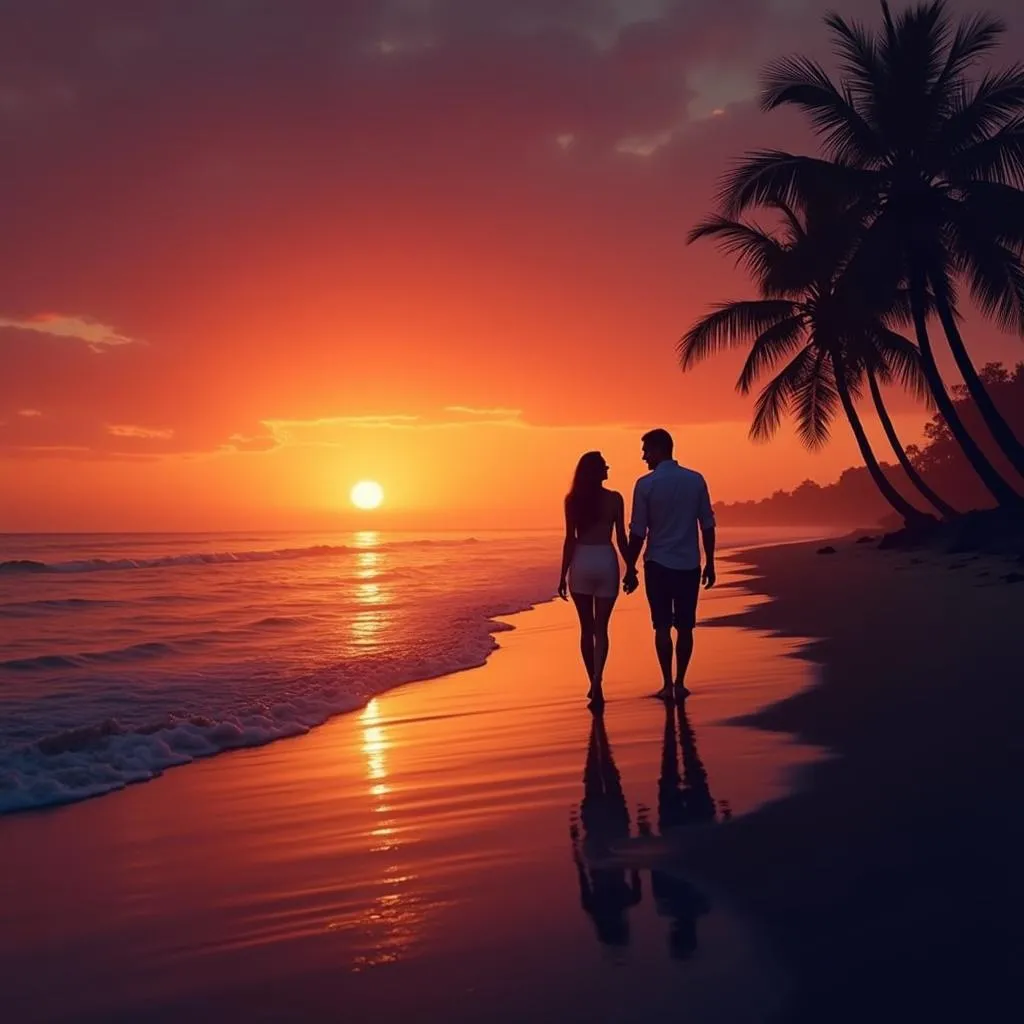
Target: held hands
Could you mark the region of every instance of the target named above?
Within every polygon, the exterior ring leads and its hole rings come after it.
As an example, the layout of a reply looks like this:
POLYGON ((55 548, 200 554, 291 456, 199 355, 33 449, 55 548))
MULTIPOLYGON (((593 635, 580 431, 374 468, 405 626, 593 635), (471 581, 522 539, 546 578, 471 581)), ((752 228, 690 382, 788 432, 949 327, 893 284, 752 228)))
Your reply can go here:
POLYGON ((635 569, 627 569, 623 579, 623 590, 626 595, 631 594, 638 589, 639 583, 638 575, 635 569))
POLYGON ((713 588, 717 580, 715 567, 713 562, 709 562, 705 567, 702 574, 702 582, 705 589, 713 588))

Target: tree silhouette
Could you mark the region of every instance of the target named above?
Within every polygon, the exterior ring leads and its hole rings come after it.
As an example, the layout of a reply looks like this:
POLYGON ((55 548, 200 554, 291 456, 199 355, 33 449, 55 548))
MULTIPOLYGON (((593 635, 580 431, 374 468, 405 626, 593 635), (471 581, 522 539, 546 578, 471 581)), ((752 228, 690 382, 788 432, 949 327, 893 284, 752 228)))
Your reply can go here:
POLYGON ((907 520, 920 520, 924 514, 901 495, 880 467, 855 406, 866 378, 889 435, 913 482, 943 515, 954 515, 954 510, 927 487, 905 455, 886 412, 878 384, 897 380, 920 396, 927 392, 916 347, 892 328, 909 318, 909 298, 905 288, 881 288, 877 279, 858 277, 854 260, 860 229, 860 212, 855 206, 837 207, 830 198, 802 198, 798 207, 779 200, 772 204, 782 223, 772 232, 750 222, 715 216, 694 228, 689 240, 711 237, 752 276, 760 297, 721 304, 695 324, 682 338, 678 350, 683 370, 725 347, 750 347, 736 387, 746 395, 765 372, 776 371, 758 396, 750 435, 760 441, 775 435, 786 411, 795 414, 799 439, 812 450, 827 442, 835 413, 841 406, 872 479, 889 504, 907 520))
POLYGON ((971 359, 958 324, 957 286, 965 283, 980 310, 1008 329, 1024 333, 1024 112, 1024 65, 984 74, 977 83, 970 77, 978 62, 997 45, 1005 26, 990 15, 977 14, 953 24, 944 0, 932 0, 894 16, 883 2, 883 27, 876 32, 832 14, 826 18, 843 76, 835 84, 819 63, 798 55, 781 59, 767 67, 761 101, 764 110, 793 105, 806 113, 822 142, 822 158, 770 151, 751 153, 726 177, 721 194, 724 211, 734 218, 752 206, 780 200, 792 204, 824 190, 857 205, 865 218, 860 261, 867 272, 907 284, 922 367, 937 407, 976 473, 999 504, 1020 507, 1023 499, 993 465, 961 420, 938 369, 928 332, 928 293, 966 386, 988 431, 1017 472, 1024 474, 1024 445, 992 400, 971 359))

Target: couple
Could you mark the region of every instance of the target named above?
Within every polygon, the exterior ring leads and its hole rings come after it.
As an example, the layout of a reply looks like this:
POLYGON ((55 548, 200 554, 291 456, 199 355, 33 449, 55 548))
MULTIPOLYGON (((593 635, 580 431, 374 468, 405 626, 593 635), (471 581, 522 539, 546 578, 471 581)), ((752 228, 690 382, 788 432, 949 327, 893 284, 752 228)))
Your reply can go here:
POLYGON ((644 550, 644 580, 655 636, 655 646, 662 675, 662 687, 655 696, 666 700, 687 698, 685 677, 692 653, 697 603, 701 582, 707 589, 715 584, 715 523, 707 485, 701 474, 680 466, 673 457, 673 441, 667 430, 655 429, 642 436, 642 458, 651 471, 639 479, 635 485, 629 536, 627 541, 622 494, 604 488, 609 469, 600 452, 588 452, 581 457, 565 505, 566 530, 558 595, 566 600, 571 595, 580 619, 582 657, 591 683, 588 697, 593 705, 603 705, 603 673, 609 650, 608 624, 619 591, 619 565, 612 542, 612 531, 626 566, 621 586, 627 595, 638 589, 637 561, 644 550), (697 526, 703 539, 705 563, 702 573, 697 526))

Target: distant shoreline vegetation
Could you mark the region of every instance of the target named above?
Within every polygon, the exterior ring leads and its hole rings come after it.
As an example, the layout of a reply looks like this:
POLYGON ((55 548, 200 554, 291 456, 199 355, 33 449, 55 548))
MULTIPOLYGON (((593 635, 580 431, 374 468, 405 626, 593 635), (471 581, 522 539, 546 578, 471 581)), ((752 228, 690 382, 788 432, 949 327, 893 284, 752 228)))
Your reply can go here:
MULTIPOLYGON (((836 481, 823 485, 808 479, 791 491, 780 490, 761 500, 715 504, 715 511, 722 526, 770 525, 774 526, 823 525, 872 525, 891 518, 892 510, 875 485, 867 468, 862 466, 845 470, 836 481)), ((962 508, 991 508, 994 502, 981 485, 941 416, 937 414, 925 425, 925 444, 907 447, 907 453, 915 467, 929 484, 948 496, 962 508)), ((1015 431, 1024 436, 1024 365, 1022 361, 1011 372, 1001 363, 986 364, 980 375, 993 400, 1015 431)), ((985 445, 980 413, 964 387, 953 389, 955 405, 962 420, 970 429, 976 429, 989 457, 1006 476, 1013 477, 1012 468, 1002 460, 994 444, 985 445)), ((881 468, 895 486, 904 486, 899 465, 882 463, 881 468)))

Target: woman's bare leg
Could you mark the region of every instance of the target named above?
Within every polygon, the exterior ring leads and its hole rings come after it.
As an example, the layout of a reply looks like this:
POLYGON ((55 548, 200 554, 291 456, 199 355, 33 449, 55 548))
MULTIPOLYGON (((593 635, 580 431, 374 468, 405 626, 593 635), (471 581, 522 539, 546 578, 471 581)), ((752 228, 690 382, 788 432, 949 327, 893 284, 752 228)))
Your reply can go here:
POLYGON ((596 699, 603 696, 602 691, 603 675, 609 651, 609 637, 608 630, 610 617, 616 601, 616 597, 608 598, 596 597, 594 601, 595 608, 594 617, 594 668, 592 678, 592 697, 596 699))
POLYGON ((581 655, 587 671, 588 679, 593 686, 595 666, 595 616, 594 605, 595 599, 590 595, 572 593, 571 595, 579 616, 581 633, 580 638, 581 655))

